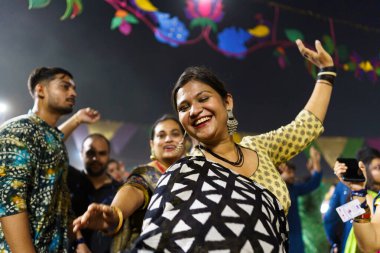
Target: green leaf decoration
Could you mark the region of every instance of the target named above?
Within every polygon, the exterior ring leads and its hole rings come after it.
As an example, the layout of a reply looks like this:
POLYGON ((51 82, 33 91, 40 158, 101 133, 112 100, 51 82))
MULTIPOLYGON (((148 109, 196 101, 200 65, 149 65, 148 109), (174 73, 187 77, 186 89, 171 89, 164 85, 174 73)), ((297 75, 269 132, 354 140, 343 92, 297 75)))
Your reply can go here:
POLYGON ((133 15, 129 13, 126 17, 125 15, 125 19, 128 23, 133 24, 138 24, 139 22, 137 18, 133 15))
POLYGON ((334 53, 335 48, 334 43, 331 37, 327 35, 324 35, 322 39, 322 40, 324 43, 324 47, 325 49, 330 55, 334 53))
POLYGON ((377 67, 375 70, 376 73, 379 77, 380 75, 380 67, 377 67))
POLYGON ((299 30, 293 29, 285 29, 285 34, 286 36, 290 41, 294 42, 298 39, 304 40, 304 36, 299 30))
POLYGON ((29 4, 28 8, 30 9, 41 8, 45 7, 50 4, 51 0, 29 0, 29 4))
POLYGON ((215 22, 207 18, 196 18, 192 20, 190 24, 190 28, 193 29, 193 28, 198 26, 205 27, 210 26, 214 32, 217 32, 217 26, 215 22))
POLYGON ((73 10, 74 0, 66 0, 66 9, 63 15, 62 15, 60 19, 63 20, 67 19, 68 18, 69 18, 73 10))
POLYGON ((119 17, 114 17, 111 22, 111 29, 113 30, 117 28, 121 25, 123 19, 119 17))
POLYGON ((340 45, 339 47, 338 45, 337 52, 338 50, 338 55, 341 61, 347 61, 349 57, 349 52, 346 46, 344 45, 340 45))

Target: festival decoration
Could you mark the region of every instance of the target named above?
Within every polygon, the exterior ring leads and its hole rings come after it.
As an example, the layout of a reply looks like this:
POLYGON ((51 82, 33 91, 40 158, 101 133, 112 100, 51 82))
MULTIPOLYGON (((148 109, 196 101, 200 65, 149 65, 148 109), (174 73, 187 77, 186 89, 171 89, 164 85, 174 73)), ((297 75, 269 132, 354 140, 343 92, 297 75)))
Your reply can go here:
MULTIPOLYGON (((287 55, 287 48, 295 47, 294 40, 299 39, 308 40, 301 31, 295 28, 287 28, 282 31, 277 30, 280 10, 291 10, 302 15, 307 15, 325 20, 329 27, 329 34, 324 35, 322 41, 327 51, 334 56, 335 65, 345 71, 352 72, 359 79, 366 79, 376 82, 380 75, 380 56, 369 59, 364 59, 355 51, 350 52, 344 45, 340 45, 336 42, 334 20, 331 18, 324 18, 319 14, 315 14, 311 11, 295 10, 290 7, 270 1, 266 3, 273 11, 273 20, 269 21, 260 13, 255 13, 251 24, 246 27, 239 27, 235 25, 219 27, 223 19, 228 13, 223 4, 223 0, 182 0, 185 4, 184 12, 187 20, 182 20, 174 14, 163 12, 149 0, 104 0, 116 10, 111 23, 111 30, 117 30, 125 36, 131 34, 133 26, 144 24, 151 30, 157 41, 175 47, 194 44, 204 41, 214 50, 228 57, 242 59, 258 50, 266 48, 273 48, 273 55, 277 60, 280 68, 285 68, 289 63, 287 55)), ((67 4, 66 10, 61 19, 74 18, 82 12, 82 0, 66 0, 67 4)), ((48 5, 51 0, 29 0, 29 9, 42 8, 48 5)), ((315 76, 318 71, 306 61, 305 64, 310 74, 315 76)))

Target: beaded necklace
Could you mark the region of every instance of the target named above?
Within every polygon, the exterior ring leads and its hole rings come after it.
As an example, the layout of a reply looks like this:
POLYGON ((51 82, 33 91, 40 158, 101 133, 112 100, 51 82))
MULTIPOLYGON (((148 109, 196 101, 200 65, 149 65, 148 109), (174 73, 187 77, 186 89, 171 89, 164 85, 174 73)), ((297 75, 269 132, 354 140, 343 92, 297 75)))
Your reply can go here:
POLYGON ((242 166, 244 163, 244 156, 240 147, 240 146, 235 143, 235 147, 237 151, 238 157, 236 161, 234 162, 227 159, 221 156, 220 156, 209 149, 199 144, 198 147, 203 150, 204 150, 216 158, 225 162, 233 166, 238 167, 242 167, 242 166))

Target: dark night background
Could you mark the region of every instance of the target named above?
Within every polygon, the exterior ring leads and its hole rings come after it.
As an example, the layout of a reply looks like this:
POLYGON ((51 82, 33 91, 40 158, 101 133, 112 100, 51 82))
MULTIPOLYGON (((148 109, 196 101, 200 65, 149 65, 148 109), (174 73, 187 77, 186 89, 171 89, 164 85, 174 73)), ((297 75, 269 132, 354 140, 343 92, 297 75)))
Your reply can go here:
MULTIPOLYGON (((65 9, 65 0, 54 0, 47 8, 28 10, 28 2, 24 0, 0 0, 0 67, 1 87, 0 100, 9 104, 10 109, 0 120, 23 114, 32 106, 32 100, 27 92, 26 81, 31 70, 38 66, 59 66, 71 70, 77 83, 78 95, 76 109, 91 106, 100 111, 103 119, 135 123, 142 127, 132 138, 119 158, 125 162, 128 168, 149 161, 148 127, 163 113, 173 113, 170 101, 171 88, 181 72, 189 65, 206 65, 216 72, 234 96, 236 117, 239 121, 239 131, 259 133, 274 129, 292 120, 305 104, 313 88, 314 80, 307 72, 302 58, 295 47, 287 49, 290 65, 285 69, 280 69, 273 54, 274 47, 259 50, 241 60, 229 58, 213 50, 203 41, 194 45, 174 48, 156 41, 150 30, 142 23, 133 26, 133 32, 126 37, 116 30, 111 30, 109 26, 115 10, 102 0, 84 1, 84 12, 74 20, 59 21, 65 9)), ((332 17, 335 21, 335 31, 338 44, 344 44, 352 51, 356 51, 365 59, 378 58, 380 53, 380 4, 375 1, 274 1, 293 8, 292 10, 280 9, 278 36, 285 38, 283 32, 284 28, 295 28, 302 31, 308 44, 313 45, 315 40, 329 33, 329 25, 326 19, 303 14, 298 10, 307 10, 325 17, 332 17)), ((370 137, 380 136, 379 127, 380 81, 372 82, 365 78, 358 80, 353 73, 341 70, 337 79, 325 124, 325 136, 370 137)), ((252 25, 255 14, 261 13, 271 21, 273 17, 273 9, 264 1, 230 0, 224 2, 225 17, 218 28, 234 25, 244 27, 252 25)), ((176 15, 185 23, 189 23, 184 16, 185 1, 173 0, 151 1, 160 9, 176 15)), ((72 138, 67 143, 73 165, 81 166, 72 138)), ((195 28, 190 34, 195 36, 199 28, 195 28)))

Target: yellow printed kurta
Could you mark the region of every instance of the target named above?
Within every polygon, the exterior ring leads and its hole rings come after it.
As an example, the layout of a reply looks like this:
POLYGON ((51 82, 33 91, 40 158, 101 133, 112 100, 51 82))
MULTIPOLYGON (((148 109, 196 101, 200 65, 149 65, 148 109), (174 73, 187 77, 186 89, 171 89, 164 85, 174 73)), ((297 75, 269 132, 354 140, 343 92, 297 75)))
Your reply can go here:
MULTIPOLYGON (((251 179, 265 187, 275 195, 287 214, 291 203, 289 193, 285 183, 282 179, 277 169, 280 163, 287 161, 299 153, 304 149, 315 139, 322 133, 324 129, 320 120, 310 112, 306 110, 302 110, 290 124, 280 127, 279 129, 255 136, 245 136, 239 144, 243 147, 250 149, 256 152, 258 156, 258 167, 255 173, 250 176, 251 179)), ((191 154, 195 156, 203 156, 202 152, 197 149, 191 154)))

